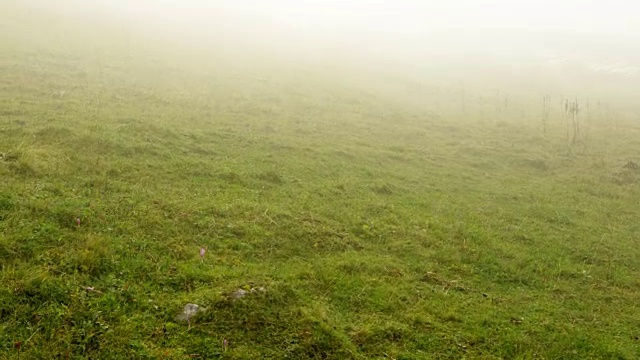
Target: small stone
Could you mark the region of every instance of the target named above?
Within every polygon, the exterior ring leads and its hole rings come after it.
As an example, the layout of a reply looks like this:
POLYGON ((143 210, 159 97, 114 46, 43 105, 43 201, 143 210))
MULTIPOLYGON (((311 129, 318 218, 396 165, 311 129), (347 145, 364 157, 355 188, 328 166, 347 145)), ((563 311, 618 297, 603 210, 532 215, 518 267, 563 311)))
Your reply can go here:
POLYGON ((231 294, 231 298, 234 300, 237 300, 246 296, 247 295, 247 291, 243 289, 239 289, 237 290, 231 294))
POLYGON ((189 303, 185 305, 185 306, 182 313, 177 316, 176 315, 176 320, 179 321, 186 321, 190 323, 190 319, 196 314, 199 312, 203 311, 203 309, 201 309, 199 305, 189 303))

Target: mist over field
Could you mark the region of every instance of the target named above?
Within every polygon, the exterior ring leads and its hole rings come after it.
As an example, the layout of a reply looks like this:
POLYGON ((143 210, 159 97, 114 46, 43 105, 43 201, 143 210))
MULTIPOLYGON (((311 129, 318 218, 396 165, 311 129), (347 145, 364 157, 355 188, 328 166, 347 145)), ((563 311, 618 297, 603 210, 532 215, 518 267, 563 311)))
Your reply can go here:
POLYGON ((464 0, 439 1, 75 0, 0 0, 0 358, 14 359, 558 359, 640 359, 640 224, 640 37, 639 6, 630 1, 464 0))
POLYGON ((88 22, 96 21, 130 36, 169 41, 182 46, 245 58, 256 57, 256 65, 271 59, 282 65, 304 61, 308 69, 314 66, 330 66, 347 71, 359 71, 369 77, 384 76, 395 81, 408 81, 424 85, 462 84, 480 92, 502 91, 524 93, 533 96, 550 93, 560 97, 579 97, 610 102, 622 107, 636 109, 640 75, 640 28, 634 16, 638 7, 625 1, 606 2, 598 1, 477 1, 461 0, 445 2, 401 1, 351 1, 347 3, 331 1, 277 1, 266 3, 258 1, 87 1, 66 0, 58 2, 27 0, 31 6, 50 10, 88 22))

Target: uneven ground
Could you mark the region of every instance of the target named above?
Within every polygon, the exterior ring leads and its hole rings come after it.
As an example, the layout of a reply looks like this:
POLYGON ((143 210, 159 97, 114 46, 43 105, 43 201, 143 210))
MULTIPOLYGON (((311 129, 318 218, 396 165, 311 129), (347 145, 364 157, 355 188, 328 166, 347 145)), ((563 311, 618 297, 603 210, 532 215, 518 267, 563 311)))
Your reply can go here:
POLYGON ((592 115, 576 145, 568 145, 564 118, 554 112, 546 136, 541 130, 538 104, 513 110, 514 116, 465 108, 466 117, 444 106, 421 107, 419 99, 430 102, 428 93, 404 102, 358 85, 356 79, 330 80, 337 70, 243 63, 185 49, 146 46, 111 32, 87 29, 13 7, 0 16, 0 358, 97 358, 364 359, 635 359, 640 357, 640 234, 640 170, 624 164, 639 161, 640 126, 605 112, 592 115), (207 308, 188 325, 175 319, 187 302, 207 308), (239 288, 266 288, 236 301, 230 295, 239 288))

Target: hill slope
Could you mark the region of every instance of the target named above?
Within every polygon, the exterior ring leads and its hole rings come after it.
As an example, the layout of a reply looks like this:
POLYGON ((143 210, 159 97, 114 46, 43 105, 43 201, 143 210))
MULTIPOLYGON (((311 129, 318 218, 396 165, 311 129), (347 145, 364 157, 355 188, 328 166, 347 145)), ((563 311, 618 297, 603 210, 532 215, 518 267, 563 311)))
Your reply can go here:
POLYGON ((639 169, 624 164, 637 160, 640 126, 605 114, 592 118, 576 144, 567 144, 564 119, 555 113, 545 136, 527 104, 498 120, 486 115, 420 106, 419 98, 404 102, 362 82, 334 68, 312 68, 299 64, 240 59, 136 37, 108 26, 64 20, 18 6, 3 14, 0 102, 0 347, 6 358, 301 358, 369 359, 496 358, 631 359, 639 356, 640 253, 638 249, 639 169), (188 325, 175 318, 189 302, 207 308, 188 325), (236 300, 241 288, 249 294, 236 300))

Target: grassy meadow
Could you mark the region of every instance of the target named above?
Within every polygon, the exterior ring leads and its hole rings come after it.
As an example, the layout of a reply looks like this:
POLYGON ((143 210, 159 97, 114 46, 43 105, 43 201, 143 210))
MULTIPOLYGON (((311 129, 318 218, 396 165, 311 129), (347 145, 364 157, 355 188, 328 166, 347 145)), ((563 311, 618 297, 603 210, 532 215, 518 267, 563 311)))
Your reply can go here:
POLYGON ((508 105, 468 94, 462 109, 458 89, 369 80, 365 74, 345 73, 337 67, 269 61, 267 55, 241 56, 133 35, 114 25, 80 22, 13 5, 0 12, 0 359, 22 359, 636 359, 640 358, 640 168, 640 123, 631 117, 601 109, 581 113, 582 131, 572 143, 560 98, 554 98, 545 133, 541 125, 542 104, 538 97, 512 99, 508 105), (176 319, 187 302, 206 308, 188 324, 176 319), (249 290, 248 295, 235 300, 237 289, 249 290))

